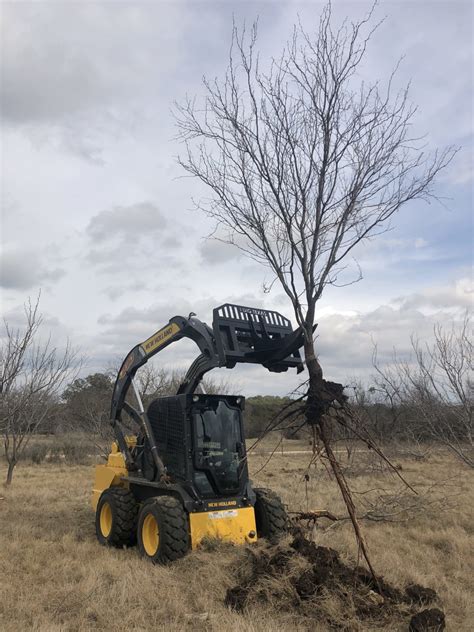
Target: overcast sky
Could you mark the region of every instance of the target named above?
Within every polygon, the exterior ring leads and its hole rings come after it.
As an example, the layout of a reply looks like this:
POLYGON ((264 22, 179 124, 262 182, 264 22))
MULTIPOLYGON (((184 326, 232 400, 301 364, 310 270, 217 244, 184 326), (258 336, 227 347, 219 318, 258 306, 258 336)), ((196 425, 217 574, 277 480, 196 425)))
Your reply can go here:
MULTIPOLYGON (((316 27, 322 4, 318 2, 175 1, 171 2, 3 2, 1 3, 1 81, 2 103, 1 162, 2 246, 1 259, 2 311, 11 323, 19 323, 22 303, 40 290, 45 326, 59 342, 68 337, 88 356, 87 372, 97 371, 125 356, 129 349, 166 323, 171 316, 195 311, 201 319, 210 321, 212 308, 226 301, 276 309, 292 318, 288 303, 278 286, 268 295, 261 289, 268 272, 233 249, 205 239, 213 225, 192 207, 192 199, 206 194, 197 182, 184 177, 175 159, 180 149, 171 112, 173 101, 202 93, 201 76, 223 76, 234 16, 237 24, 259 18, 259 46, 264 56, 280 53, 299 14, 308 31, 316 27)), ((411 203, 394 219, 393 230, 361 248, 356 255, 365 278, 349 288, 330 288, 319 305, 317 350, 328 377, 342 381, 369 374, 374 341, 382 357, 388 357, 393 347, 406 352, 412 333, 428 338, 435 322, 452 323, 472 304, 472 140, 473 42, 471 1, 407 1, 381 2, 376 16, 388 16, 371 42, 360 78, 384 79, 402 55, 399 83, 412 81, 411 98, 419 105, 416 134, 425 134, 433 146, 458 145, 461 151, 439 179, 436 192, 444 198, 442 204, 411 203)), ((270 374, 261 368, 242 367, 231 375, 243 394, 269 393, 284 394, 296 384, 296 376, 270 374)), ((194 356, 193 343, 180 342, 158 356, 158 365, 185 366, 194 356)), ((334 1, 334 19, 363 17, 368 3, 334 1)))

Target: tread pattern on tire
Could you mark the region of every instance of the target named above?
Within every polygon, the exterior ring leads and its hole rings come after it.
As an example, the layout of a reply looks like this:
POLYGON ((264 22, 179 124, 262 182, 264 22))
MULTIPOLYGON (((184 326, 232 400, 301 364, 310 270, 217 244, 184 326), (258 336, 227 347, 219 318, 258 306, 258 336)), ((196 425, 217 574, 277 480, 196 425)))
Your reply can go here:
POLYGON ((188 518, 186 512, 181 503, 177 498, 168 495, 164 495, 153 498, 143 505, 143 509, 152 504, 156 505, 161 518, 159 522, 159 533, 160 543, 159 550, 153 561, 165 564, 176 560, 184 556, 189 550, 189 539, 188 518))
POLYGON ((257 524, 257 530, 259 537, 263 537, 272 542, 274 542, 283 536, 287 531, 288 517, 285 509, 279 496, 271 490, 263 488, 253 489, 257 497, 255 508, 257 524))
POLYGON ((107 538, 108 544, 119 547, 134 544, 136 537, 136 529, 138 506, 133 494, 127 489, 120 487, 110 487, 107 491, 112 498, 113 524, 111 535, 107 538))

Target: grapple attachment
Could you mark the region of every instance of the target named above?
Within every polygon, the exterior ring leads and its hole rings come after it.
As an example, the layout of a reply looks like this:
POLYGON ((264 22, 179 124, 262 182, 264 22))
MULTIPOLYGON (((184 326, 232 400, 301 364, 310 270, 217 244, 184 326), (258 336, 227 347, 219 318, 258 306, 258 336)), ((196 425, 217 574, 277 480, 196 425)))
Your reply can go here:
POLYGON ((291 368, 297 368, 298 373, 304 370, 299 350, 303 344, 303 333, 300 327, 293 331, 289 320, 279 313, 274 311, 236 305, 227 303, 218 307, 213 310, 213 332, 221 366, 233 367, 237 362, 262 364, 267 369, 274 372, 283 372, 291 368))

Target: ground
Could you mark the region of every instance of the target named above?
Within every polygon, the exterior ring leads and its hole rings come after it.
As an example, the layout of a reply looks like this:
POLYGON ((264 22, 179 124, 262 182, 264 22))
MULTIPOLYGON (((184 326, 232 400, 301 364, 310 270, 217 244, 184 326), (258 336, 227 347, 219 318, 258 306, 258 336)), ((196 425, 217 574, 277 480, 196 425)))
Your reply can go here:
MULTIPOLYGON (((245 562, 246 550, 229 546, 216 546, 193 553, 169 567, 153 566, 140 559, 136 549, 118 550, 102 548, 95 538, 93 513, 89 501, 94 466, 62 463, 21 463, 16 470, 12 487, 0 490, 0 629, 4 632, 27 630, 46 632, 100 630, 108 631, 189 630, 268 632, 327 629, 317 620, 309 620, 298 612, 280 608, 278 603, 256 605, 241 615, 227 608, 224 603, 227 589, 235 585, 237 571, 245 562)), ((391 454, 400 471, 420 492, 419 497, 398 493, 400 483, 365 452, 347 462, 347 474, 352 486, 373 502, 371 517, 390 512, 395 522, 363 522, 374 566, 389 582, 401 587, 409 583, 418 583, 435 589, 440 595, 449 630, 471 630, 474 617, 471 584, 473 519, 473 473, 441 450, 433 450, 422 459, 398 451, 391 454)), ((279 449, 263 470, 258 472, 268 458, 269 444, 260 447, 249 460, 254 482, 279 492, 290 510, 326 509, 343 516, 344 510, 332 480, 328 477, 323 464, 307 469, 311 456, 306 445, 287 442, 283 452, 279 449)), ((323 518, 312 534, 317 543, 338 550, 345 561, 356 561, 357 551, 349 524, 345 522, 333 524, 323 518)), ((354 621, 347 621, 347 630, 374 630, 378 628, 354 621)), ((393 630, 408 630, 405 620, 395 626, 393 630)), ((4 476, 6 467, 1 462, 0 475, 4 476)), ((347 455, 342 449, 339 456, 345 462, 347 455)))

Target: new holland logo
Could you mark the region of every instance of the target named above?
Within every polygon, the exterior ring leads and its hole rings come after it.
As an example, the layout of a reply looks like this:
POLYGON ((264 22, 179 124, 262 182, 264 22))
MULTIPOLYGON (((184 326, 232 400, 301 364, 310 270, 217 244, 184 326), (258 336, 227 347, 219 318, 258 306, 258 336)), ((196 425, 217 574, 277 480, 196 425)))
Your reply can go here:
POLYGON ((214 507, 220 507, 235 506, 237 505, 237 501, 233 500, 235 501, 229 501, 213 502, 209 502, 208 505, 209 508, 214 507))
POLYGON ((158 331, 141 345, 146 354, 148 354, 163 345, 168 339, 176 334, 180 329, 178 325, 172 322, 171 324, 158 331))

